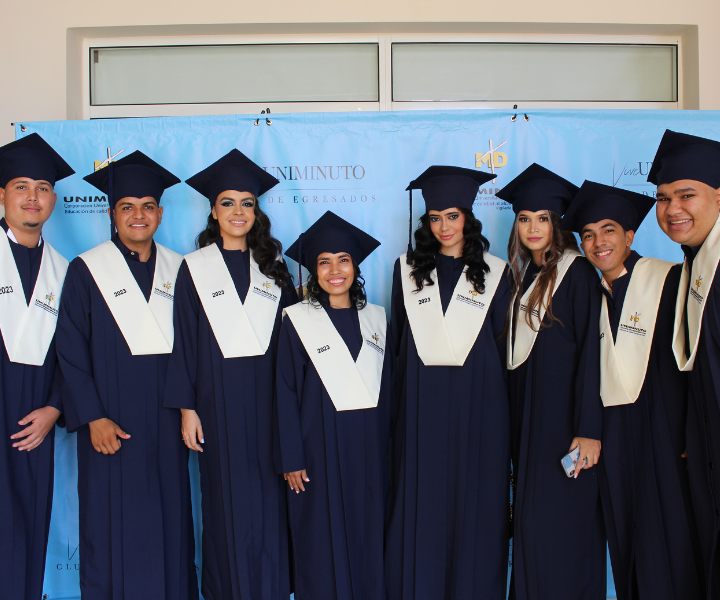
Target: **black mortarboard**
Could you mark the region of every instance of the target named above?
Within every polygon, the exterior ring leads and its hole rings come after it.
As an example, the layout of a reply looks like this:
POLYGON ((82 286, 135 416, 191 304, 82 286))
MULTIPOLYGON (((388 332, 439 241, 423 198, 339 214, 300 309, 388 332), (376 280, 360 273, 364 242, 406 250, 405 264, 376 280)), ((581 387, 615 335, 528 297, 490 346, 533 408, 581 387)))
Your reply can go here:
POLYGON ((186 183, 206 197, 213 205, 221 193, 228 190, 233 190, 243 192, 249 192, 258 197, 278 184, 279 180, 272 176, 237 149, 233 149, 227 154, 197 174, 186 180, 186 183))
POLYGON ((164 190, 182 181, 146 155, 140 151, 135 151, 123 158, 84 177, 86 181, 108 195, 110 206, 114 208, 115 204, 122 198, 131 197, 135 198, 152 197, 159 203, 164 190))
POLYGON ((326 252, 334 253, 347 252, 358 265, 380 245, 379 241, 335 214, 331 211, 328 211, 303 233, 299 237, 286 251, 286 255, 309 270, 321 253, 326 252))
POLYGON ((616 222, 626 230, 636 231, 656 201, 653 197, 630 191, 586 180, 582 185, 562 220, 561 225, 562 229, 581 233, 584 226, 590 223, 596 223, 605 219, 609 219, 616 222))
POLYGON ((551 210, 562 216, 578 191, 578 187, 551 171, 534 162, 495 195, 511 204, 516 215, 523 210, 534 212, 545 210, 551 210))
POLYGON ((426 212, 432 210, 443 211, 449 208, 461 208, 472 211, 472 207, 480 185, 496 178, 495 174, 454 166, 439 166, 435 165, 428 168, 417 178, 411 182, 406 189, 409 193, 409 207, 410 217, 407 262, 411 261, 412 247, 412 190, 417 189, 421 190, 426 206, 426 212))
POLYGON ((15 178, 26 177, 36 180, 45 180, 54 187, 57 181, 61 180, 75 173, 65 160, 37 133, 31 134, 0 147, 0 188, 5 188, 8 182, 15 178))
POLYGON ((471 210, 480 185, 494 179, 497 175, 481 171, 465 168, 450 166, 431 166, 417 178, 409 184, 406 190, 411 192, 415 189, 420 189, 425 200, 426 212, 430 210, 442 211, 453 207, 471 210))
POLYGON ((708 185, 713 188, 720 188, 720 142, 692 135, 666 130, 663 136, 657 151, 648 176, 648 182, 659 185, 681 180, 690 180, 699 181, 708 185))

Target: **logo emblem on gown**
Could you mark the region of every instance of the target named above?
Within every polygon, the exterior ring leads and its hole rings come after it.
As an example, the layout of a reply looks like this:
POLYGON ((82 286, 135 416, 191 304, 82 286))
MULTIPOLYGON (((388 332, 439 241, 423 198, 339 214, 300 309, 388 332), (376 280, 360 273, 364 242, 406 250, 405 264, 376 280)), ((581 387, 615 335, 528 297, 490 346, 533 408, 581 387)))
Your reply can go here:
POLYGON ((380 341, 379 335, 375 331, 371 337, 371 340, 365 340, 366 344, 375 350, 382 355, 384 355, 384 349, 379 345, 380 341))
POLYGON ((40 308, 48 312, 57 318, 58 312, 57 308, 54 305, 55 299, 55 295, 53 291, 47 291, 43 301, 39 296, 35 300, 35 305, 40 308))
POLYGON ((702 276, 698 276, 694 283, 695 289, 690 288, 690 294, 698 303, 702 303, 704 298, 700 291, 702 284, 703 278, 702 276))
POLYGON ((618 333, 622 332, 630 333, 644 337, 646 334, 648 332, 639 325, 640 321, 641 313, 637 312, 631 314, 627 317, 630 322, 630 326, 624 323, 619 324, 618 333))
POLYGON ((174 300, 174 297, 171 292, 173 285, 171 281, 166 281, 161 284, 163 289, 155 287, 153 292, 160 296, 170 300, 174 300))

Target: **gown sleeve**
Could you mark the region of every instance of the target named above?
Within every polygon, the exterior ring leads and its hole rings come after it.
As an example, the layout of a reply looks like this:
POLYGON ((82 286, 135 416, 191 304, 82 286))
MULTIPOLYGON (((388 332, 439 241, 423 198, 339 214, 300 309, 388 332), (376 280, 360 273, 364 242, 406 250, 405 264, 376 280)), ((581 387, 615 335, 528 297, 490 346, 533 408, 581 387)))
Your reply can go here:
POLYGON ((601 297, 597 284, 597 275, 587 259, 579 257, 571 267, 570 279, 571 303, 576 348, 578 352, 578 365, 575 383, 575 410, 576 436, 600 441, 602 435, 602 404, 600 396, 600 363, 599 324, 601 297))
POLYGON ((504 332, 508 309, 511 298, 511 292, 509 276, 509 267, 506 264, 502 278, 498 286, 491 305, 491 319, 493 334, 503 369, 503 373, 507 378, 507 336, 504 332))
POLYGON ((94 381, 91 348, 92 327, 91 322, 91 312, 90 273, 81 258, 76 258, 69 266, 64 283, 56 333, 56 346, 66 391, 63 405, 68 431, 72 432, 93 421, 107 416, 94 381))
POLYGON ((397 259, 394 266, 391 299, 391 311, 389 335, 388 338, 391 346, 395 352, 399 352, 403 333, 407 318, 404 301, 400 270, 400 259, 397 259))
POLYGON ((56 357, 53 374, 53 379, 49 395, 45 406, 55 408, 62 413, 63 409, 62 395, 63 381, 62 373, 58 359, 56 357))
POLYGON ((278 348, 276 379, 276 422, 278 443, 276 447, 276 468, 279 473, 288 473, 306 469, 300 415, 306 369, 309 358, 300 339, 289 318, 283 317, 278 348))
POLYGON ((674 336, 675 307, 679 290, 680 279, 682 272, 682 265, 675 265, 669 271, 662 294, 657 317, 655 330, 653 336, 653 349, 657 366, 655 372, 659 374, 658 390, 662 398, 662 405, 669 423, 682 423, 682 426, 670 427, 668 433, 672 438, 672 443, 676 456, 680 456, 686 450, 685 425, 687 421, 688 373, 679 370, 672 348, 674 336))
POLYGON ((281 293, 280 303, 279 310, 282 314, 282 310, 297 303, 298 301, 298 296, 297 291, 294 287, 292 277, 288 274, 285 280, 288 285, 282 288, 281 293))
POLYGON ((196 410, 196 391, 198 360, 198 339, 201 304, 186 262, 183 261, 179 270, 176 283, 173 312, 174 338, 173 350, 170 359, 163 406, 166 408, 187 409, 196 410))

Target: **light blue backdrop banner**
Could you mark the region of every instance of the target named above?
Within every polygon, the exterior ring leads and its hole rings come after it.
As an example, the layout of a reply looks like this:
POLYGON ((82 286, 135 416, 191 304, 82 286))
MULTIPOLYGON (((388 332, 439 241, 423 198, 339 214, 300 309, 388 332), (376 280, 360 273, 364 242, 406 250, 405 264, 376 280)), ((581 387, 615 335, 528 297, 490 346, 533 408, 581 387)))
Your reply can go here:
MULTIPOLYGON (((496 198, 495 192, 535 161, 578 184, 587 179, 653 195, 654 187, 646 183, 647 172, 665 128, 720 139, 720 112, 615 110, 531 111, 525 113, 494 111, 437 111, 280 114, 271 116, 272 124, 251 115, 25 123, 16 125, 17 137, 39 132, 78 172, 57 184, 57 207, 43 234, 68 260, 109 238, 107 198, 81 179, 110 154, 119 158, 140 149, 184 180, 236 147, 280 180, 280 184, 261 199, 261 206, 272 218, 274 234, 287 248, 301 232, 329 209, 378 238, 383 245, 362 264, 370 301, 389 307, 392 266, 398 256, 406 250, 408 231, 408 183, 432 164, 454 165, 494 172, 497 180, 480 188, 474 207, 495 255, 504 257, 513 214, 508 205, 496 198)), ((50 600, 79 597, 79 567, 75 438, 59 428, 56 440, 56 483, 44 589, 50 600)), ((155 239, 181 253, 193 251, 195 237, 203 229, 209 210, 208 201, 182 182, 163 194, 164 219, 155 239)), ((634 247, 642 254, 680 262, 680 249, 664 237, 651 214, 639 230, 634 247)), ((425 208, 418 193, 413 207, 413 229, 425 208)), ((614 597, 614 587, 609 574, 608 597, 614 597)), ((193 462, 196 498, 197 473, 193 462)), ((296 272, 296 264, 290 261, 291 272, 296 272)))

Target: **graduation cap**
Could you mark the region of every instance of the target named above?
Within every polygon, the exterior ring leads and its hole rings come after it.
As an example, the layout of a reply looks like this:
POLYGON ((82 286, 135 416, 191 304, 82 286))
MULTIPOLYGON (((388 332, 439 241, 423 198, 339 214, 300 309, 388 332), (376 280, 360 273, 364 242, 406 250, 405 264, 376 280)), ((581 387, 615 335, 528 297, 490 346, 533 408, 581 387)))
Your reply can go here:
POLYGON ((108 196, 110 206, 114 208, 115 204, 123 198, 130 197, 136 198, 151 197, 159 203, 164 190, 182 181, 149 157, 140 151, 136 151, 115 162, 111 162, 106 166, 82 178, 108 196))
POLYGON ((208 199, 213 206, 221 192, 232 190, 251 193, 257 198, 278 184, 279 180, 272 176, 237 149, 233 149, 227 154, 197 174, 186 180, 186 183, 208 199))
POLYGON ((432 210, 441 211, 454 207, 471 210, 480 185, 494 179, 497 175, 481 171, 465 168, 450 166, 431 166, 418 177, 409 184, 406 190, 410 192, 412 200, 412 190, 420 189, 426 205, 426 211, 432 210))
POLYGON ((564 216, 561 223, 562 229, 582 233, 582 229, 589 223, 595 223, 607 219, 615 221, 626 231, 636 231, 656 201, 653 197, 630 191, 586 180, 581 187, 564 216))
POLYGON ((335 254, 343 252, 347 252, 358 266, 363 261, 380 245, 379 241, 329 210, 302 234, 298 238, 286 251, 287 256, 299 263, 299 285, 302 286, 302 265, 310 271, 320 253, 329 252, 335 254))
POLYGON ((19 177, 25 177, 35 180, 45 180, 54 187, 57 182, 75 173, 65 160, 37 133, 32 134, 0 147, 0 188, 5 188, 8 182, 19 177))
POLYGON ((478 191, 479 186, 495 178, 495 174, 460 167, 435 165, 428 168, 417 178, 411 182, 406 189, 409 193, 410 222, 409 227, 409 240, 407 258, 409 263, 412 252, 412 190, 420 189, 426 206, 426 212, 431 210, 440 211, 455 207, 471 210, 478 191))
POLYGON ((715 189, 720 187, 720 142, 697 136, 666 130, 663 136, 657 151, 648 176, 648 182, 659 185, 681 180, 692 180, 704 183, 715 189))
POLYGON ((558 175, 534 162, 495 195, 511 204, 515 215, 524 210, 535 212, 546 210, 551 210, 562 216, 578 191, 578 187, 558 175))

